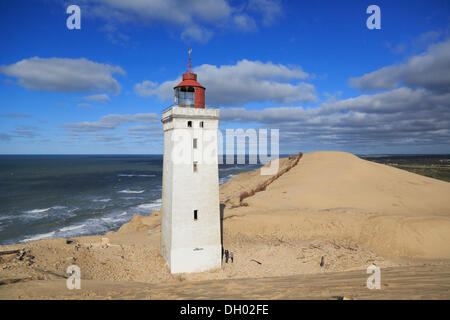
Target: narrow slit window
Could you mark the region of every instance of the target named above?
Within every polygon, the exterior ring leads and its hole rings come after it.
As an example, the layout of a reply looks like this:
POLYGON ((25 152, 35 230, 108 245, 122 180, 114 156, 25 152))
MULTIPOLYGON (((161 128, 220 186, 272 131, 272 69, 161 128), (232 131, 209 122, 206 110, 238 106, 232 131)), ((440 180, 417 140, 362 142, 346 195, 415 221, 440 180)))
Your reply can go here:
POLYGON ((188 127, 192 127, 192 121, 188 121, 187 124, 188 127))
POLYGON ((194 210, 194 220, 198 220, 198 210, 194 210))
POLYGON ((196 149, 197 149, 197 138, 194 138, 193 141, 193 148, 196 149))
POLYGON ((194 162, 193 165, 193 172, 198 172, 198 167, 197 162, 194 162))
POLYGON ((200 123, 200 127, 203 128, 204 127, 204 123, 202 120, 200 123))

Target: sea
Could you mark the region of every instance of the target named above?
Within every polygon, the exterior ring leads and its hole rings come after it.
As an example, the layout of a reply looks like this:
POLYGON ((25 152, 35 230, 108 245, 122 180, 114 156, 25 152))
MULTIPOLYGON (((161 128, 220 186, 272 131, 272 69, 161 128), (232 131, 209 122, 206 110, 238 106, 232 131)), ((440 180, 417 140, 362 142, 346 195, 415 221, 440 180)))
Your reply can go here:
MULTIPOLYGON (((163 155, 0 155, 0 245, 59 237, 69 238, 78 236, 103 234, 109 231, 115 231, 123 224, 129 221, 134 214, 149 215, 153 211, 161 208, 162 175, 163 155)), ((219 183, 223 184, 237 174, 259 168, 262 164, 249 164, 247 160, 245 164, 219 164, 219 183)))

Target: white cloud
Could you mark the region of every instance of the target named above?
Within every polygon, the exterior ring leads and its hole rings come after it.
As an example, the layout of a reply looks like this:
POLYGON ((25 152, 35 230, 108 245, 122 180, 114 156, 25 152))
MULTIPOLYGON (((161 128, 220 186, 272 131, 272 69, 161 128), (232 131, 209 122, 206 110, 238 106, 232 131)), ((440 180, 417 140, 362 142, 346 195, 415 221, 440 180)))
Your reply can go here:
MULTIPOLYGON (((255 13, 260 16, 261 23, 266 26, 270 25, 280 17, 282 13, 281 2, 273 0, 250 0, 241 4, 234 5, 233 1, 223 0, 128 0, 82 0, 82 12, 86 12, 87 17, 103 18, 110 28, 117 23, 126 24, 139 22, 143 24, 161 24, 181 28, 181 35, 183 39, 189 38, 200 42, 206 42, 211 38, 215 29, 223 29, 227 28, 247 31, 256 29, 256 21, 249 13, 255 13)), ((111 38, 117 42, 112 32, 109 32, 111 38)))
POLYGON ((423 89, 412 89, 403 87, 391 91, 321 104, 318 108, 287 107, 269 108, 261 110, 247 110, 243 108, 229 108, 221 110, 221 121, 246 123, 251 122, 270 127, 280 129, 281 141, 284 145, 316 145, 317 149, 326 146, 334 146, 338 148, 349 148, 362 147, 371 148, 402 144, 412 147, 418 146, 447 145, 450 140, 450 93, 437 94, 423 89))
MULTIPOLYGON (((165 26, 174 26, 181 29, 181 39, 192 39, 201 42, 206 42, 212 37, 213 33, 212 29, 216 26, 223 26, 231 18, 233 10, 226 0, 150 0, 85 0, 83 12, 87 12, 89 16, 99 17, 104 19, 110 28, 117 29, 112 25, 122 24, 139 23, 143 25, 156 24, 162 24, 165 26)), ((114 33, 109 32, 109 38, 117 42, 114 33)))
POLYGON ((84 100, 100 102, 108 102, 110 101, 110 97, 106 94, 98 94, 96 95, 92 95, 83 97, 84 100))
POLYGON ((0 133, 0 140, 6 140, 6 141, 14 139, 33 139, 41 136, 40 133, 41 129, 37 127, 33 126, 21 126, 17 128, 9 131, 9 133, 0 133))
POLYGON ((422 87, 430 90, 442 92, 445 91, 450 91, 450 40, 449 40, 430 46, 426 53, 409 58, 407 62, 399 65, 388 66, 364 75, 360 77, 350 79, 350 84, 357 89, 365 91, 371 91, 385 89, 392 89, 402 85, 413 87, 422 87))
POLYGON ((246 14, 237 14, 239 15, 235 15, 233 19, 234 20, 234 24, 238 27, 238 29, 245 31, 252 31, 256 29, 256 23, 254 19, 248 15, 246 14))
POLYGON ((386 41, 385 45, 392 53, 397 54, 403 54, 408 51, 415 52, 420 52, 427 48, 430 44, 438 41, 438 40, 445 34, 441 31, 432 30, 432 31, 425 32, 416 37, 415 39, 405 42, 394 44, 390 41, 386 41))
MULTIPOLYGON (((308 148, 319 149, 332 149, 373 153, 390 148, 394 150, 421 150, 438 146, 443 153, 450 148, 450 93, 437 93, 421 88, 415 89, 402 87, 390 91, 369 95, 363 95, 353 98, 325 102, 316 108, 292 107, 276 107, 254 110, 233 107, 221 109, 221 125, 226 125, 232 122, 236 125, 240 123, 246 124, 251 123, 259 127, 280 128, 280 141, 282 150, 289 149, 289 152, 297 150, 304 151, 308 148)), ((119 136, 144 139, 163 136, 158 114, 152 113, 145 114, 112 114, 102 117, 97 121, 66 124, 65 128, 75 133, 84 133, 95 136, 108 130, 118 134, 116 130, 126 127, 127 131, 119 136)), ((8 139, 7 135, 2 139, 8 139)))
POLYGON ((140 125, 138 126, 133 126, 128 128, 129 131, 136 132, 155 132, 153 131, 161 132, 162 128, 163 127, 155 125, 151 126, 146 126, 140 125))
POLYGON ((32 116, 28 114, 18 113, 10 113, 8 114, 1 115, 0 113, 0 117, 11 118, 29 118, 32 116))
POLYGON ((97 10, 99 10, 98 14, 108 18, 108 14, 112 14, 115 18, 126 20, 139 18, 140 19, 147 19, 173 23, 180 24, 186 24, 193 23, 197 20, 205 22, 212 22, 226 18, 230 15, 232 10, 227 1, 223 0, 203 0, 201 1, 195 0, 129 0, 125 1, 121 0, 91 0, 87 4, 93 6, 97 10))
POLYGON ((152 113, 141 113, 137 114, 112 114, 106 115, 102 117, 97 121, 91 122, 86 121, 82 122, 69 123, 64 125, 64 128, 74 132, 97 132, 107 130, 112 130, 116 129, 120 126, 122 126, 134 123, 150 124, 159 123, 160 119, 159 115, 152 113))
POLYGON ((104 91, 111 92, 118 94, 121 88, 117 80, 113 78, 113 74, 125 74, 124 70, 120 67, 103 64, 91 61, 84 58, 77 59, 59 58, 44 58, 35 57, 19 61, 13 64, 5 66, 0 66, 0 73, 13 77, 18 78, 18 84, 29 89, 43 91, 68 92, 87 92, 104 91))
POLYGON ((23 138, 32 139, 39 136, 40 135, 34 128, 28 129, 30 128, 20 128, 18 129, 12 130, 10 131, 15 138, 23 138))
MULTIPOLYGON (((313 101, 317 100, 314 85, 297 81, 308 78, 308 74, 303 71, 301 67, 291 67, 279 64, 274 64, 270 62, 264 63, 257 61, 250 61, 245 59, 238 62, 234 65, 227 65, 217 66, 205 64, 198 67, 194 68, 194 72, 198 74, 198 79, 200 83, 206 87, 206 99, 208 104, 224 106, 231 105, 240 105, 251 102, 255 102, 270 101, 276 103, 294 103, 302 101, 313 101)), ((156 95, 160 98, 166 100, 171 100, 173 96, 173 87, 181 81, 181 77, 175 80, 163 82, 161 85, 151 81, 144 81, 135 85, 135 89, 138 94, 145 97, 156 95)))
POLYGON ((229 108, 221 110, 221 120, 225 122, 254 123, 258 125, 280 129, 281 144, 302 150, 305 146, 314 149, 357 150, 372 153, 382 150, 401 152, 448 152, 450 137, 450 40, 430 46, 424 54, 411 57, 405 64, 388 66, 369 74, 351 80, 353 85, 362 90, 389 89, 382 92, 370 95, 366 94, 351 98, 339 100, 335 98, 323 103, 318 108, 288 107, 267 108, 262 110, 247 110, 243 108, 229 108))
POLYGON ((183 39, 193 39, 199 42, 204 43, 208 42, 211 37, 212 37, 213 33, 213 32, 210 31, 197 25, 192 25, 188 27, 182 32, 181 37, 183 39))
POLYGON ((248 5, 249 9, 253 11, 259 12, 262 16, 262 20, 264 25, 268 26, 274 23, 278 19, 282 16, 283 10, 280 1, 272 0, 249 0, 248 5))
POLYGON ((8 141, 12 139, 13 137, 13 136, 9 134, 3 133, 0 132, 0 140, 3 141, 8 141))

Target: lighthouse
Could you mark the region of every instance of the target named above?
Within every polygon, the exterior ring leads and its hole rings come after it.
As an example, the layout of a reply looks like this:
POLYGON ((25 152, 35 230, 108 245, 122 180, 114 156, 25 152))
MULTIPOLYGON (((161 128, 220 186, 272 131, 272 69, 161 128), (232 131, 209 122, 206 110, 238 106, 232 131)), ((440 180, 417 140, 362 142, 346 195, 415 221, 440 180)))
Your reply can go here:
POLYGON ((164 137, 163 178, 162 191, 162 202, 161 253, 167 263, 171 273, 185 273, 200 272, 221 267, 221 242, 218 168, 218 149, 217 136, 219 116, 219 109, 205 108, 205 88, 197 80, 197 75, 191 71, 191 50, 189 50, 189 58, 188 71, 182 75, 182 80, 174 89, 174 105, 162 112, 162 118, 164 137))

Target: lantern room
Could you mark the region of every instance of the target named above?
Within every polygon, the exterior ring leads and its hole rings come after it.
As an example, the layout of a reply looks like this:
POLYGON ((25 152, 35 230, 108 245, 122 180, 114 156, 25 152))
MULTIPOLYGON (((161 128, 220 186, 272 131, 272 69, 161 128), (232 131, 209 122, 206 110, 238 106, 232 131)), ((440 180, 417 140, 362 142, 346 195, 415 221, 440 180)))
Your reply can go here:
POLYGON ((191 50, 189 50, 189 59, 188 72, 183 74, 182 80, 174 89, 174 96, 175 104, 181 107, 196 108, 205 108, 205 88, 201 84, 197 82, 197 75, 191 71, 191 60, 190 56, 191 50))

